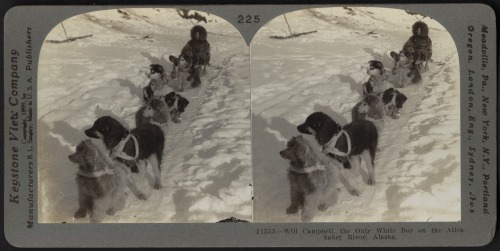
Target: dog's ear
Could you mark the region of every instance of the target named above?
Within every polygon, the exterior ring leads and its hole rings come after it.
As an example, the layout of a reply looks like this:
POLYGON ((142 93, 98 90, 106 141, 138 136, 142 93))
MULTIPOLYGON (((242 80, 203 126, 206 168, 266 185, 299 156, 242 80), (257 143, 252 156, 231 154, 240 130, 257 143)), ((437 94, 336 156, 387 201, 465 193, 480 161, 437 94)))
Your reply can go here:
POLYGON ((170 54, 169 59, 173 64, 174 66, 178 66, 179 64, 179 58, 176 57, 172 55, 171 56, 170 54))
POLYGON ((397 53, 393 51, 391 51, 390 54, 391 58, 393 58, 397 63, 400 59, 400 55, 397 53))

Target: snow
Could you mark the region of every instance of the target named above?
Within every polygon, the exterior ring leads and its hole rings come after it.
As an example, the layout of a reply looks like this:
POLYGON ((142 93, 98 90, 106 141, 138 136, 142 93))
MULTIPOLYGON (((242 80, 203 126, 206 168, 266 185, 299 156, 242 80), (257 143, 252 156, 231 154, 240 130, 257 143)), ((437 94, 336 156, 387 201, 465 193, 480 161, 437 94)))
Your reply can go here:
MULTIPOLYGON (((122 13, 112 10, 89 13, 73 17, 63 22, 69 36, 94 35, 91 37, 64 44, 44 43, 40 56, 38 94, 39 154, 39 223, 75 223, 88 222, 88 218, 74 220, 73 215, 79 206, 75 180, 77 167, 66 158, 73 152, 77 144, 86 138, 83 131, 91 126, 98 117, 111 114, 133 129, 135 112, 141 107, 142 89, 147 83, 145 72, 150 64, 160 63, 170 71, 169 55, 178 55, 184 45, 190 38, 189 30, 196 23, 180 18, 174 9, 121 9, 122 13)), ((208 39, 212 46, 212 64, 206 76, 202 77, 202 86, 182 93, 190 102, 180 124, 174 124, 168 129, 162 167, 162 190, 151 189, 152 171, 148 166, 147 180, 138 184, 150 194, 148 201, 140 201, 127 189, 127 207, 115 215, 105 218, 104 222, 115 223, 214 222, 231 217, 247 220, 252 220, 252 174, 250 156, 250 85, 248 48, 234 27, 216 16, 205 14, 209 22, 203 25, 209 32, 208 39)), ((61 26, 56 26, 46 39, 63 40, 65 36, 61 26)))
MULTIPOLYGON (((231 217, 257 222, 299 222, 301 216, 285 214, 289 201, 287 174, 288 162, 278 155, 289 139, 298 134, 296 127, 312 112, 323 111, 343 125, 351 121, 351 109, 360 99, 360 85, 369 78, 366 73, 367 62, 374 59, 382 61, 387 69, 392 68, 391 50, 399 50, 411 34, 411 25, 420 18, 428 24, 433 45, 433 61, 428 72, 424 73, 422 84, 410 86, 401 89, 408 97, 399 119, 386 118, 375 162, 376 185, 366 186, 367 173, 363 164, 360 175, 347 171, 347 176, 362 193, 359 197, 350 196, 342 185, 338 203, 325 212, 318 212, 313 222, 397 222, 460 221, 460 155, 459 68, 456 47, 449 33, 435 20, 399 10, 380 8, 338 8, 303 10, 285 14, 293 32, 317 32, 287 40, 269 39, 272 35, 285 36, 290 33, 282 15, 260 28, 249 48, 237 30, 221 18, 203 12, 209 22, 201 24, 209 31, 208 39, 212 47, 212 65, 199 88, 186 90, 183 94, 190 102, 181 122, 168 128, 162 168, 162 190, 153 190, 150 184, 154 176, 149 166, 145 181, 140 184, 151 196, 145 201, 139 200, 127 189, 127 206, 115 215, 104 218, 106 223, 191 223, 214 222, 231 217)), ((147 82, 145 72, 150 64, 158 63, 171 70, 168 55, 177 55, 189 38, 189 30, 196 22, 180 18, 174 9, 143 8, 100 11, 76 16, 63 22, 69 36, 94 36, 62 44, 45 43, 40 54, 38 93, 39 191, 39 223, 84 223, 89 219, 74 219, 73 214, 79 206, 75 179, 77 167, 66 158, 85 137, 84 132, 99 116, 114 115, 130 128, 134 127, 134 115, 141 105, 142 89, 147 82)), ((46 39, 61 40, 66 37, 61 26, 55 26, 46 39)))
POLYGON ((252 107, 252 147, 254 179, 254 222, 300 222, 300 214, 288 215, 284 212, 290 203, 288 182, 286 177, 288 162, 280 157, 278 152, 286 147, 287 140, 300 133, 295 129, 311 112, 324 111, 342 124, 351 122, 351 108, 361 99, 359 86, 368 79, 366 69, 368 60, 380 60, 388 70, 394 65, 388 53, 393 50, 398 51, 411 34, 411 25, 420 19, 428 24, 433 45, 433 61, 428 72, 423 73, 423 83, 399 89, 409 98, 403 108, 399 119, 386 118, 384 128, 379 138, 379 149, 375 162, 376 183, 373 187, 366 184, 367 172, 363 164, 361 175, 347 171, 347 176, 362 193, 359 197, 351 196, 340 184, 341 193, 338 203, 325 212, 319 212, 313 220, 319 222, 399 222, 460 221, 460 151, 459 68, 456 47, 449 33, 435 20, 397 10, 380 8, 322 8, 286 13, 287 18, 293 33, 316 31, 318 32, 286 40, 269 39, 273 35, 289 35, 288 28, 282 16, 276 18, 263 27, 254 38, 251 45, 252 107))

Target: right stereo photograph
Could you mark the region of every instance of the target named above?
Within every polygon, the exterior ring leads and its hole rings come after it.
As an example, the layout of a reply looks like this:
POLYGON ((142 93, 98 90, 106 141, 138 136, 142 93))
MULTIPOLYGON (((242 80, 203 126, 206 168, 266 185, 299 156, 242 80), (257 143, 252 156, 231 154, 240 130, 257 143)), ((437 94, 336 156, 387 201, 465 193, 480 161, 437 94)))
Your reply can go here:
POLYGON ((262 27, 252 40, 251 49, 252 162, 253 170, 253 222, 457 222, 461 220, 460 92, 460 71, 457 50, 454 40, 445 27, 432 17, 399 9, 375 8, 336 7, 308 9, 287 13, 277 17, 262 27))

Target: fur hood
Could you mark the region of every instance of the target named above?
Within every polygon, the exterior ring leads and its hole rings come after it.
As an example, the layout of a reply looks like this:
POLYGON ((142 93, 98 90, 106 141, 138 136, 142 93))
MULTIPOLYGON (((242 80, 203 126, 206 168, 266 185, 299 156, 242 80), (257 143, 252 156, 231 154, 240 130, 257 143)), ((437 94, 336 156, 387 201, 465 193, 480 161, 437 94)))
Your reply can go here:
POLYGON ((191 29, 191 39, 193 40, 206 41, 207 37, 207 32, 206 30, 203 26, 197 25, 191 29), (199 33, 199 35, 198 39, 195 38, 195 33, 199 33))
POLYGON ((421 32, 419 36, 424 37, 428 37, 429 33, 429 30, 428 25, 421 21, 418 21, 414 23, 412 27, 412 31, 413 35, 418 36, 416 32, 418 28, 419 29, 420 27, 421 32))

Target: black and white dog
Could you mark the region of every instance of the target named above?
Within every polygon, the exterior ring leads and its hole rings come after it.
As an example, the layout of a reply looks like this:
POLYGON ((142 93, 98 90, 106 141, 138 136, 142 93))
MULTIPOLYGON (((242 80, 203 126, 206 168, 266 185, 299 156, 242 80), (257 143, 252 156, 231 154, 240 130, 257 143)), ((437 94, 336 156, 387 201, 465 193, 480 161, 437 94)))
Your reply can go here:
POLYGON ((193 63, 192 58, 182 53, 179 57, 172 56, 174 55, 169 56, 169 60, 173 63, 173 71, 171 74, 172 78, 177 79, 177 87, 178 91, 183 92, 185 88, 194 88, 200 86, 201 82, 200 75, 198 70, 192 67, 193 63))
POLYGON ((152 166, 155 178, 154 189, 161 189, 161 175, 160 169, 162 161, 165 137, 161 128, 157 125, 149 123, 145 123, 130 131, 117 120, 109 116, 104 116, 97 119, 91 128, 84 131, 88 137, 102 140, 107 150, 111 151, 110 157, 119 161, 130 167, 131 171, 135 173, 139 172, 138 164, 146 166, 144 161, 149 161, 152 166))
POLYGON ((172 92, 166 95, 164 100, 168 106, 170 112, 170 116, 173 122, 178 123, 182 122, 181 121, 180 115, 184 112, 190 102, 185 98, 178 93, 174 92, 172 92))
POLYGON ((384 104, 384 109, 387 115, 395 119, 399 118, 399 111, 403 106, 407 99, 407 97, 402 93, 396 89, 392 88, 388 88, 390 89, 385 90, 382 95, 382 100, 384 104))
POLYGON ((369 66, 367 70, 367 74, 370 76, 368 81, 363 84, 363 95, 367 95, 372 93, 377 94, 381 93, 385 90, 386 86, 387 74, 386 76, 385 71, 383 63, 379 61, 375 60, 371 60, 370 62, 369 60, 369 66))
POLYGON ((359 171, 361 161, 360 157, 362 157, 366 164, 369 176, 367 182, 368 185, 375 185, 374 161, 378 142, 378 132, 376 127, 371 121, 365 120, 358 120, 350 123, 342 127, 330 117, 324 113, 320 112, 315 112, 308 116, 305 122, 297 127, 299 132, 305 134, 313 135, 317 141, 319 145, 323 147, 323 153, 343 163, 345 168, 350 168, 350 164, 359 171))
POLYGON ((145 102, 148 102, 151 98, 156 97, 163 97, 173 90, 168 84, 169 80, 166 73, 165 69, 161 65, 157 64, 153 64, 149 66, 149 71, 145 74, 150 80, 148 85, 143 88, 143 98, 145 102))
POLYGON ((422 79, 421 74, 419 68, 416 63, 415 63, 411 54, 405 54, 402 50, 400 53, 392 52, 391 51, 390 55, 394 60, 394 66, 392 72, 395 77, 393 85, 396 87, 404 87, 410 84, 416 84, 420 83, 422 79))

